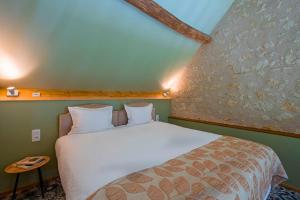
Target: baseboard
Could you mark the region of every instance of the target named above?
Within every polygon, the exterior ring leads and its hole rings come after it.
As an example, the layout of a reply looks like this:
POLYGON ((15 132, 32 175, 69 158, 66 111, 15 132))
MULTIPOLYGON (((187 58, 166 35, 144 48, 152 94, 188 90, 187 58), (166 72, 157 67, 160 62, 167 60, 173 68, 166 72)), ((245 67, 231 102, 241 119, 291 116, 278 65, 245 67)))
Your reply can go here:
MULTIPOLYGON (((17 196, 21 194, 25 194, 35 190, 38 190, 39 188, 39 182, 35 182, 21 187, 18 187, 16 192, 17 196)), ((11 196, 13 191, 12 192, 12 189, 6 191, 0 192, 0 199, 9 199, 11 196)), ((59 177, 57 176, 53 177, 45 178, 44 181, 44 186, 48 185, 52 182, 56 180, 59 177)))
POLYGON ((300 193, 300 188, 290 184, 286 182, 284 182, 279 185, 281 186, 289 190, 290 190, 300 193))

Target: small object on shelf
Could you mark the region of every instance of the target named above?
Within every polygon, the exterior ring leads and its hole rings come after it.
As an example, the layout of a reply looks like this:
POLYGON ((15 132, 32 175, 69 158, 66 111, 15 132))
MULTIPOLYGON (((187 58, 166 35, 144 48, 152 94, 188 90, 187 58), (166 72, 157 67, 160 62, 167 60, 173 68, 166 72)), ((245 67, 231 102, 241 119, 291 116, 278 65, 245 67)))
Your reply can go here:
POLYGON ((7 90, 7 97, 18 97, 19 95, 19 91, 14 87, 8 87, 7 90))
POLYGON ((32 97, 40 97, 41 95, 41 94, 38 90, 37 92, 33 92, 32 95, 32 97))

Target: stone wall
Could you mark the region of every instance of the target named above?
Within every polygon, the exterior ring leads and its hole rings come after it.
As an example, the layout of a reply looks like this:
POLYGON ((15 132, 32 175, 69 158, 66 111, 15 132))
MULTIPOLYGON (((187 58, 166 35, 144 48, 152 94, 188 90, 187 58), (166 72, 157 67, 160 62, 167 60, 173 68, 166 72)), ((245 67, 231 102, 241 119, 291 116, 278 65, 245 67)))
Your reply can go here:
POLYGON ((300 0, 236 0, 232 7, 216 28, 212 36, 213 42, 200 48, 187 68, 180 82, 178 92, 174 94, 174 99, 172 103, 172 115, 191 118, 207 120, 232 124, 236 124, 260 128, 267 128, 300 134, 300 0))

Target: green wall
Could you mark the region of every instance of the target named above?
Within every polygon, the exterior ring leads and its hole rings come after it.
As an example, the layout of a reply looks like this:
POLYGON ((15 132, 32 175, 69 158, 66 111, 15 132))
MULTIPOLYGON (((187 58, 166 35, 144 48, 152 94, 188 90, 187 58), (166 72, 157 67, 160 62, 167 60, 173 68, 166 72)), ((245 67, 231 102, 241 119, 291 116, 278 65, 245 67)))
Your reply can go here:
POLYGON ((6 87, 12 85, 21 88, 92 90, 157 91, 161 89, 161 83, 172 73, 186 64, 199 47, 199 43, 184 37, 143 13, 123 0, 0 0, 0 50, 10 55, 16 62, 21 71, 26 71, 25 76, 14 80, 1 79, 1 70, 0 74, 0 87, 6 87))
MULTIPOLYGON (((178 70, 188 64, 193 55, 199 47, 199 43, 185 37, 162 24, 156 20, 143 13, 123 0, 0 0, 0 51, 10 55, 24 76, 19 78, 8 80, 0 74, 0 87, 6 87, 12 85, 20 88, 24 88, 92 90, 157 91, 161 89, 161 83, 178 70)), ((233 0, 203 1, 172 1, 159 1, 172 12, 179 14, 181 19, 187 22, 193 22, 192 26, 199 27, 208 34, 220 20, 231 4, 233 0)))
POLYGON ((194 122, 169 118, 169 122, 178 125, 189 128, 210 132, 222 135, 226 135, 254 141, 260 143, 264 144, 272 148, 276 152, 284 166, 289 177, 288 183, 298 187, 300 187, 300 178, 299 174, 300 166, 300 154, 299 156, 300 148, 300 139, 288 137, 284 136, 274 135, 263 133, 238 129, 224 127, 194 122))
MULTIPOLYGON (((15 177, 10 174, 5 174, 3 170, 5 166, 28 155, 49 155, 52 160, 44 169, 44 177, 57 176, 57 164, 56 162, 54 145, 58 135, 58 114, 64 113, 67 106, 84 104, 89 103, 106 103, 114 106, 115 109, 120 109, 124 103, 129 102, 136 101, 138 100, 116 100, 106 101, 51 101, 7 102, 0 102, 0 173, 0 192, 12 189, 15 177), (41 142, 31 142, 31 129, 41 129, 41 142)), ((170 110, 170 100, 144 100, 153 103, 156 109, 156 113, 160 115, 161 121, 167 121, 170 110)), ((20 176, 20 185, 22 185, 37 181, 37 174, 27 173, 20 176)))

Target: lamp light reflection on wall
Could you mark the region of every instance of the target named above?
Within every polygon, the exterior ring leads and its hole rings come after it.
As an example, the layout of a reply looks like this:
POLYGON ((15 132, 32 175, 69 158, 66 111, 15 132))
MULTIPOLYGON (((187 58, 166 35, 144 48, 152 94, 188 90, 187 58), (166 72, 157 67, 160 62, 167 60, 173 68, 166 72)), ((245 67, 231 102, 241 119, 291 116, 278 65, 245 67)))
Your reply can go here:
POLYGON ((17 79, 23 76, 23 73, 19 67, 18 68, 15 62, 10 56, 6 54, 2 51, 0 49, 0 79, 4 79, 11 80, 17 79))
POLYGON ((19 91, 14 87, 8 87, 7 90, 7 97, 15 97, 19 96, 19 91))
POLYGON ((183 69, 179 71, 172 76, 167 81, 163 82, 162 87, 163 89, 162 94, 165 98, 166 97, 171 95, 171 92, 177 92, 179 90, 179 86, 180 80, 183 74, 184 70, 185 69, 183 69))

